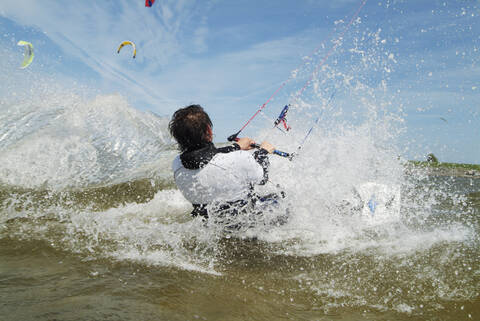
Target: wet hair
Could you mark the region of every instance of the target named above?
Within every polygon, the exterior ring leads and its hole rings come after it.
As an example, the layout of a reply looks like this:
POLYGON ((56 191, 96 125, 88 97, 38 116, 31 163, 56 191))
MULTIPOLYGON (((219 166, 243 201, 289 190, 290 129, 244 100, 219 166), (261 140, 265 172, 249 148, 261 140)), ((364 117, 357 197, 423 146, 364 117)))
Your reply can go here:
POLYGON ((180 149, 182 152, 188 149, 193 149, 202 147, 206 143, 210 142, 210 138, 208 133, 208 129, 213 127, 212 123, 208 115, 200 105, 190 105, 186 107, 178 109, 173 115, 169 123, 169 128, 170 134, 174 137, 178 144, 180 149))

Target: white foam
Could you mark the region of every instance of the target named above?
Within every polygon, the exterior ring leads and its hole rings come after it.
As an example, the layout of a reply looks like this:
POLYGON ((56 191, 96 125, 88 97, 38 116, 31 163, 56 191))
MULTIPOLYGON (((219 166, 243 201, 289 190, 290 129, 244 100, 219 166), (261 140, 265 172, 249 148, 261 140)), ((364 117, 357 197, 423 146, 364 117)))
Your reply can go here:
MULTIPOLYGON (((204 232, 201 222, 188 219, 191 206, 183 197, 178 190, 164 190, 157 193, 150 202, 142 204, 134 203, 100 212, 82 211, 70 214, 70 220, 67 224, 68 233, 69 237, 64 240, 72 250, 84 251, 86 249, 101 255, 121 260, 125 259, 150 265, 169 266, 206 273, 219 274, 214 269, 212 263, 214 256, 203 255, 200 251, 191 252, 186 244, 196 241, 201 243, 204 232)), ((211 244, 207 243, 203 245, 208 253, 208 248, 211 244)))
POLYGON ((75 95, 53 92, 40 101, 35 99, 4 103, 9 111, 0 118, 0 161, 2 165, 0 172, 0 181, 7 184, 34 188, 42 186, 51 189, 85 186, 116 180, 120 177, 128 176, 129 171, 136 171, 147 163, 163 159, 164 154, 173 155, 171 151, 165 151, 165 147, 172 141, 166 133, 167 119, 133 109, 121 95, 98 96, 91 100, 85 100, 75 95))

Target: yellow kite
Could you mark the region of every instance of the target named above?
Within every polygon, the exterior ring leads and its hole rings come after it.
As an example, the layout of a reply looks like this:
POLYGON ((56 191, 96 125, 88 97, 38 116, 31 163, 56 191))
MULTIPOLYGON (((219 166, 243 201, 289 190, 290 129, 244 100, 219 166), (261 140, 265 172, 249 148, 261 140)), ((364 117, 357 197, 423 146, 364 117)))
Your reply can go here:
POLYGON ((24 46, 24 59, 20 68, 23 69, 29 66, 33 60, 34 56, 33 46, 31 43, 21 40, 16 44, 19 46, 24 46))
POLYGON ((136 56, 136 47, 134 43, 130 41, 125 41, 123 42, 122 42, 118 48, 117 53, 120 53, 120 50, 126 45, 131 45, 133 48, 133 58, 137 57, 136 56))

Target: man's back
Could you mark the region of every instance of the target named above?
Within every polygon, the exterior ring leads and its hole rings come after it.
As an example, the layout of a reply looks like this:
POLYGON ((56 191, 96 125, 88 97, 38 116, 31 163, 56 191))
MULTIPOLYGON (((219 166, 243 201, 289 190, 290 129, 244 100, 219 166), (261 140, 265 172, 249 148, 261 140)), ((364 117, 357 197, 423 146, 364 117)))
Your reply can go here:
POLYGON ((217 153, 207 164, 200 168, 196 169, 188 169, 183 166, 180 155, 176 157, 173 163, 174 178, 177 186, 187 200, 194 204, 209 204, 216 201, 222 202, 229 201, 233 201, 246 198, 252 185, 260 183, 264 177, 263 169, 256 161, 250 152, 240 150, 227 153, 217 153))

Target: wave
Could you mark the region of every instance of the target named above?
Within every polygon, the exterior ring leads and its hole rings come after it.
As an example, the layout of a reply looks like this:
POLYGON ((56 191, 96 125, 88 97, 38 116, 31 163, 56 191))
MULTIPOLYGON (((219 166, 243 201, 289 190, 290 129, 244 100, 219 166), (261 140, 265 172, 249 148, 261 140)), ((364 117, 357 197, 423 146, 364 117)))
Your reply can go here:
POLYGON ((168 119, 149 112, 142 112, 132 108, 123 96, 117 95, 98 96, 91 100, 86 100, 77 95, 65 93, 49 93, 42 97, 38 97, 12 102, 2 101, 0 108, 7 111, 0 116, 0 162, 2 166, 0 170, 0 182, 9 185, 30 188, 39 188, 60 189, 101 184, 117 181, 129 181, 141 171, 150 171, 153 163, 157 171, 169 167, 168 161, 173 155, 172 142, 167 132, 168 119))

